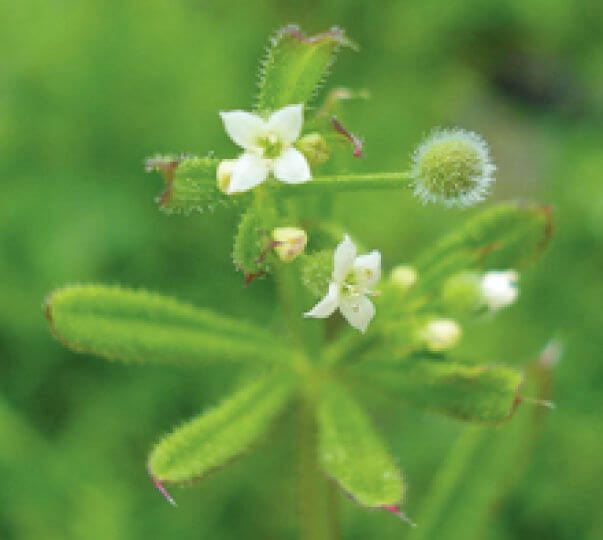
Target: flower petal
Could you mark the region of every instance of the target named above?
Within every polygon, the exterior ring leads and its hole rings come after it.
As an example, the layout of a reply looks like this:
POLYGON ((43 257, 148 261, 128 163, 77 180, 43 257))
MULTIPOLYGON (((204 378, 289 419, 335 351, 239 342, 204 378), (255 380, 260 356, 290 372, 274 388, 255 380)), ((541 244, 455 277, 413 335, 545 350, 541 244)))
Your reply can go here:
POLYGON ((274 112, 269 118, 267 122, 267 130, 272 133, 278 136, 279 140, 288 145, 291 144, 299 138, 303 123, 303 104, 289 105, 274 112))
POLYGON ((357 284, 362 288, 368 290, 372 289, 376 283, 380 280, 381 274, 381 255, 379 251, 375 250, 371 252, 371 253, 359 256, 355 259, 354 266, 354 271, 357 284))
POLYGON ((308 312, 304 313, 304 317, 325 318, 329 317, 339 307, 340 295, 340 289, 338 284, 331 282, 329 285, 329 289, 325 297, 321 300, 308 312))
POLYGON ((348 273, 352 270, 357 253, 356 248, 350 237, 346 234, 342 242, 337 247, 334 252, 333 277, 334 281, 339 283, 343 282, 348 273))
POLYGON ((236 161, 233 167, 229 184, 226 192, 230 194, 247 191, 258 185, 265 180, 269 172, 269 167, 267 161, 255 154, 249 153, 243 153, 236 161))
POLYGON ((304 155, 298 150, 291 146, 283 151, 281 155, 275 159, 273 171, 276 178, 286 183, 293 184, 302 183, 311 179, 311 172, 307 161, 304 155))
POLYGON ((251 149, 257 147, 257 139, 265 134, 265 122, 260 116, 241 110, 234 110, 236 111, 220 112, 220 116, 223 122, 225 130, 232 141, 244 149, 251 149))
POLYGON ((362 295, 352 295, 342 298, 340 305, 340 310, 342 314, 351 326, 364 333, 375 314, 375 308, 372 302, 366 297, 362 295))

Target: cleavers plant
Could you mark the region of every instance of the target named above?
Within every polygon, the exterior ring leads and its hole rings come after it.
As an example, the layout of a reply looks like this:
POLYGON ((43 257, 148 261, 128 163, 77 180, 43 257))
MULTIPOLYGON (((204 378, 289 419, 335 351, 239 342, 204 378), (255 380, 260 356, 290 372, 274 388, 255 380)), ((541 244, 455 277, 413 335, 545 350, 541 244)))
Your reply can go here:
POLYGON ((329 93, 320 107, 311 106, 340 48, 357 48, 339 27, 308 38, 295 26, 286 26, 273 37, 260 70, 259 92, 253 112, 233 111, 220 113, 227 134, 243 150, 235 159, 189 156, 158 156, 147 160, 147 169, 161 172, 166 188, 156 201, 164 212, 186 214, 229 204, 241 208, 240 223, 234 237, 233 258, 246 286, 259 277, 272 279, 278 292, 280 315, 275 321, 252 324, 142 290, 100 285, 71 285, 50 293, 44 306, 53 335, 69 349, 127 362, 163 362, 194 366, 208 362, 232 362, 253 371, 245 383, 215 407, 176 428, 151 450, 147 468, 158 489, 173 503, 163 484, 186 483, 230 462, 266 434, 273 420, 292 404, 299 412, 299 457, 309 491, 302 531, 307 538, 329 537, 320 502, 320 470, 363 507, 389 510, 403 517, 404 480, 396 462, 355 396, 357 388, 369 388, 409 405, 429 409, 466 421, 496 424, 509 420, 521 400, 522 373, 514 368, 492 364, 482 365, 453 355, 465 322, 511 304, 517 296, 518 271, 534 260, 550 238, 551 216, 547 208, 513 203, 498 204, 477 215, 410 263, 396 267, 381 281, 381 252, 359 253, 344 224, 334 223, 329 216, 333 197, 340 192, 376 190, 407 190, 426 202, 465 207, 483 200, 495 172, 486 143, 476 134, 457 129, 435 132, 415 151, 410 172, 377 172, 373 174, 336 174, 343 155, 361 156, 363 143, 338 118, 347 101, 363 94, 340 88, 329 93), (327 318, 338 312, 327 324, 310 318, 327 318))

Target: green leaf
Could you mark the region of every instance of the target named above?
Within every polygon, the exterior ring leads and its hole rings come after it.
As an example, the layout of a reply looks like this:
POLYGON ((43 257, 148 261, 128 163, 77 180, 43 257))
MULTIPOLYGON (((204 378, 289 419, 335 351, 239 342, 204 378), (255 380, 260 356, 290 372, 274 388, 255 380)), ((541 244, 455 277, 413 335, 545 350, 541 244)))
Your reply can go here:
POLYGON ((259 94, 256 109, 261 112, 273 111, 290 104, 307 103, 314 95, 317 89, 326 78, 339 48, 343 46, 356 48, 355 44, 346 37, 343 30, 335 27, 328 31, 311 37, 305 36, 299 27, 291 25, 280 29, 272 40, 260 70, 259 94))
POLYGON ((552 216, 549 208, 505 203, 487 209, 469 220, 463 227, 447 236, 424 254, 416 263, 420 278, 418 285, 423 286, 433 281, 466 269, 502 269, 513 268, 518 269, 534 260, 547 244, 552 231, 552 216))
POLYGON ((152 451, 149 458, 149 468, 152 475, 160 481, 173 482, 181 482, 198 478, 217 468, 226 464, 249 448, 251 444, 264 434, 277 414, 283 409, 295 386, 293 377, 281 373, 265 376, 244 386, 237 392, 216 407, 185 423, 159 442, 152 451))
POLYGON ((146 161, 146 171, 156 170, 162 172, 166 185, 165 190, 156 200, 160 208, 168 214, 182 214, 187 215, 194 211, 201 213, 206 210, 211 210, 220 205, 225 206, 241 199, 223 194, 217 187, 216 170, 220 160, 209 157, 186 157, 160 156, 146 161))
POLYGON ((235 235, 233 249, 233 261, 236 267, 245 273, 248 282, 255 277, 269 273, 271 269, 271 263, 274 259, 272 249, 273 242, 271 234, 273 229, 278 225, 278 216, 274 206, 271 202, 256 199, 241 216, 237 231, 235 235))
POLYGON ((363 384, 372 383, 389 393, 397 399, 401 399, 414 406, 440 412, 462 420, 498 423, 509 419, 520 402, 519 390, 524 376, 518 371, 510 367, 493 365, 475 366, 418 355, 414 355, 398 362, 371 358, 351 368, 349 374, 363 384))
POLYGON ((324 391, 317 410, 319 433, 319 462, 322 467, 349 494, 361 505, 369 507, 380 507, 400 504, 403 494, 403 485, 401 474, 382 440, 375 432, 368 418, 346 389, 332 382, 324 391))
POLYGON ((46 301, 46 315, 53 333, 67 348, 80 352, 88 352, 111 360, 160 362, 165 363, 180 362, 199 363, 211 360, 224 360, 241 361, 255 359, 266 361, 277 361, 286 356, 284 347, 279 347, 278 339, 270 333, 246 323, 238 321, 161 296, 141 290, 137 291, 115 287, 95 285, 78 285, 65 287, 50 294, 46 301))

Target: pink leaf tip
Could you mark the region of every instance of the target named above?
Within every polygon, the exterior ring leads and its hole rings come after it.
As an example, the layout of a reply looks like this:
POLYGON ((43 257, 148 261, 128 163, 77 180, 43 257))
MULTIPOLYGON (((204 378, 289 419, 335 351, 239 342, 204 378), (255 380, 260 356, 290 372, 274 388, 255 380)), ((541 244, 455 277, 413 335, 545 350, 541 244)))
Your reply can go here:
POLYGON ((392 513, 405 522, 409 524, 412 528, 416 528, 418 526, 414 522, 410 520, 406 514, 402 512, 398 506, 394 505, 386 505, 382 508, 392 513))

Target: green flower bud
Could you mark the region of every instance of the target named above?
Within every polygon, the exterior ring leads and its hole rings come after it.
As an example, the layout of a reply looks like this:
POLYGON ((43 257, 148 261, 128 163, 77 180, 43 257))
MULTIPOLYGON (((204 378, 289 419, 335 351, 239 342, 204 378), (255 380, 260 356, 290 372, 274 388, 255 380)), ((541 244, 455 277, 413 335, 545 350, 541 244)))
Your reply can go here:
POLYGON ((277 227, 272 232, 272 238, 274 242, 274 250, 281 261, 286 262, 290 262, 303 252, 307 243, 308 239, 306 232, 302 228, 288 227, 277 227))
POLYGON ((460 273, 449 277, 444 283, 442 290, 442 302, 446 309, 451 312, 460 314, 472 312, 480 308, 482 303, 481 283, 483 278, 480 275, 472 273, 460 273))
POLYGON ((298 149, 304 154, 311 166, 321 165, 330 159, 330 148, 324 136, 317 132, 312 132, 301 137, 297 143, 298 149))
POLYGON ((400 289, 404 290, 408 290, 416 283, 418 276, 416 269, 414 267, 407 265, 399 265, 392 269, 390 276, 390 282, 400 289))
POLYGON ((447 207, 466 207, 474 205, 484 199, 494 178, 493 174, 496 168, 491 162, 490 155, 487 143, 478 134, 457 128, 450 130, 438 130, 433 133, 418 147, 412 158, 413 163, 411 172, 415 185, 414 194, 425 203, 433 202, 442 204, 447 207))

